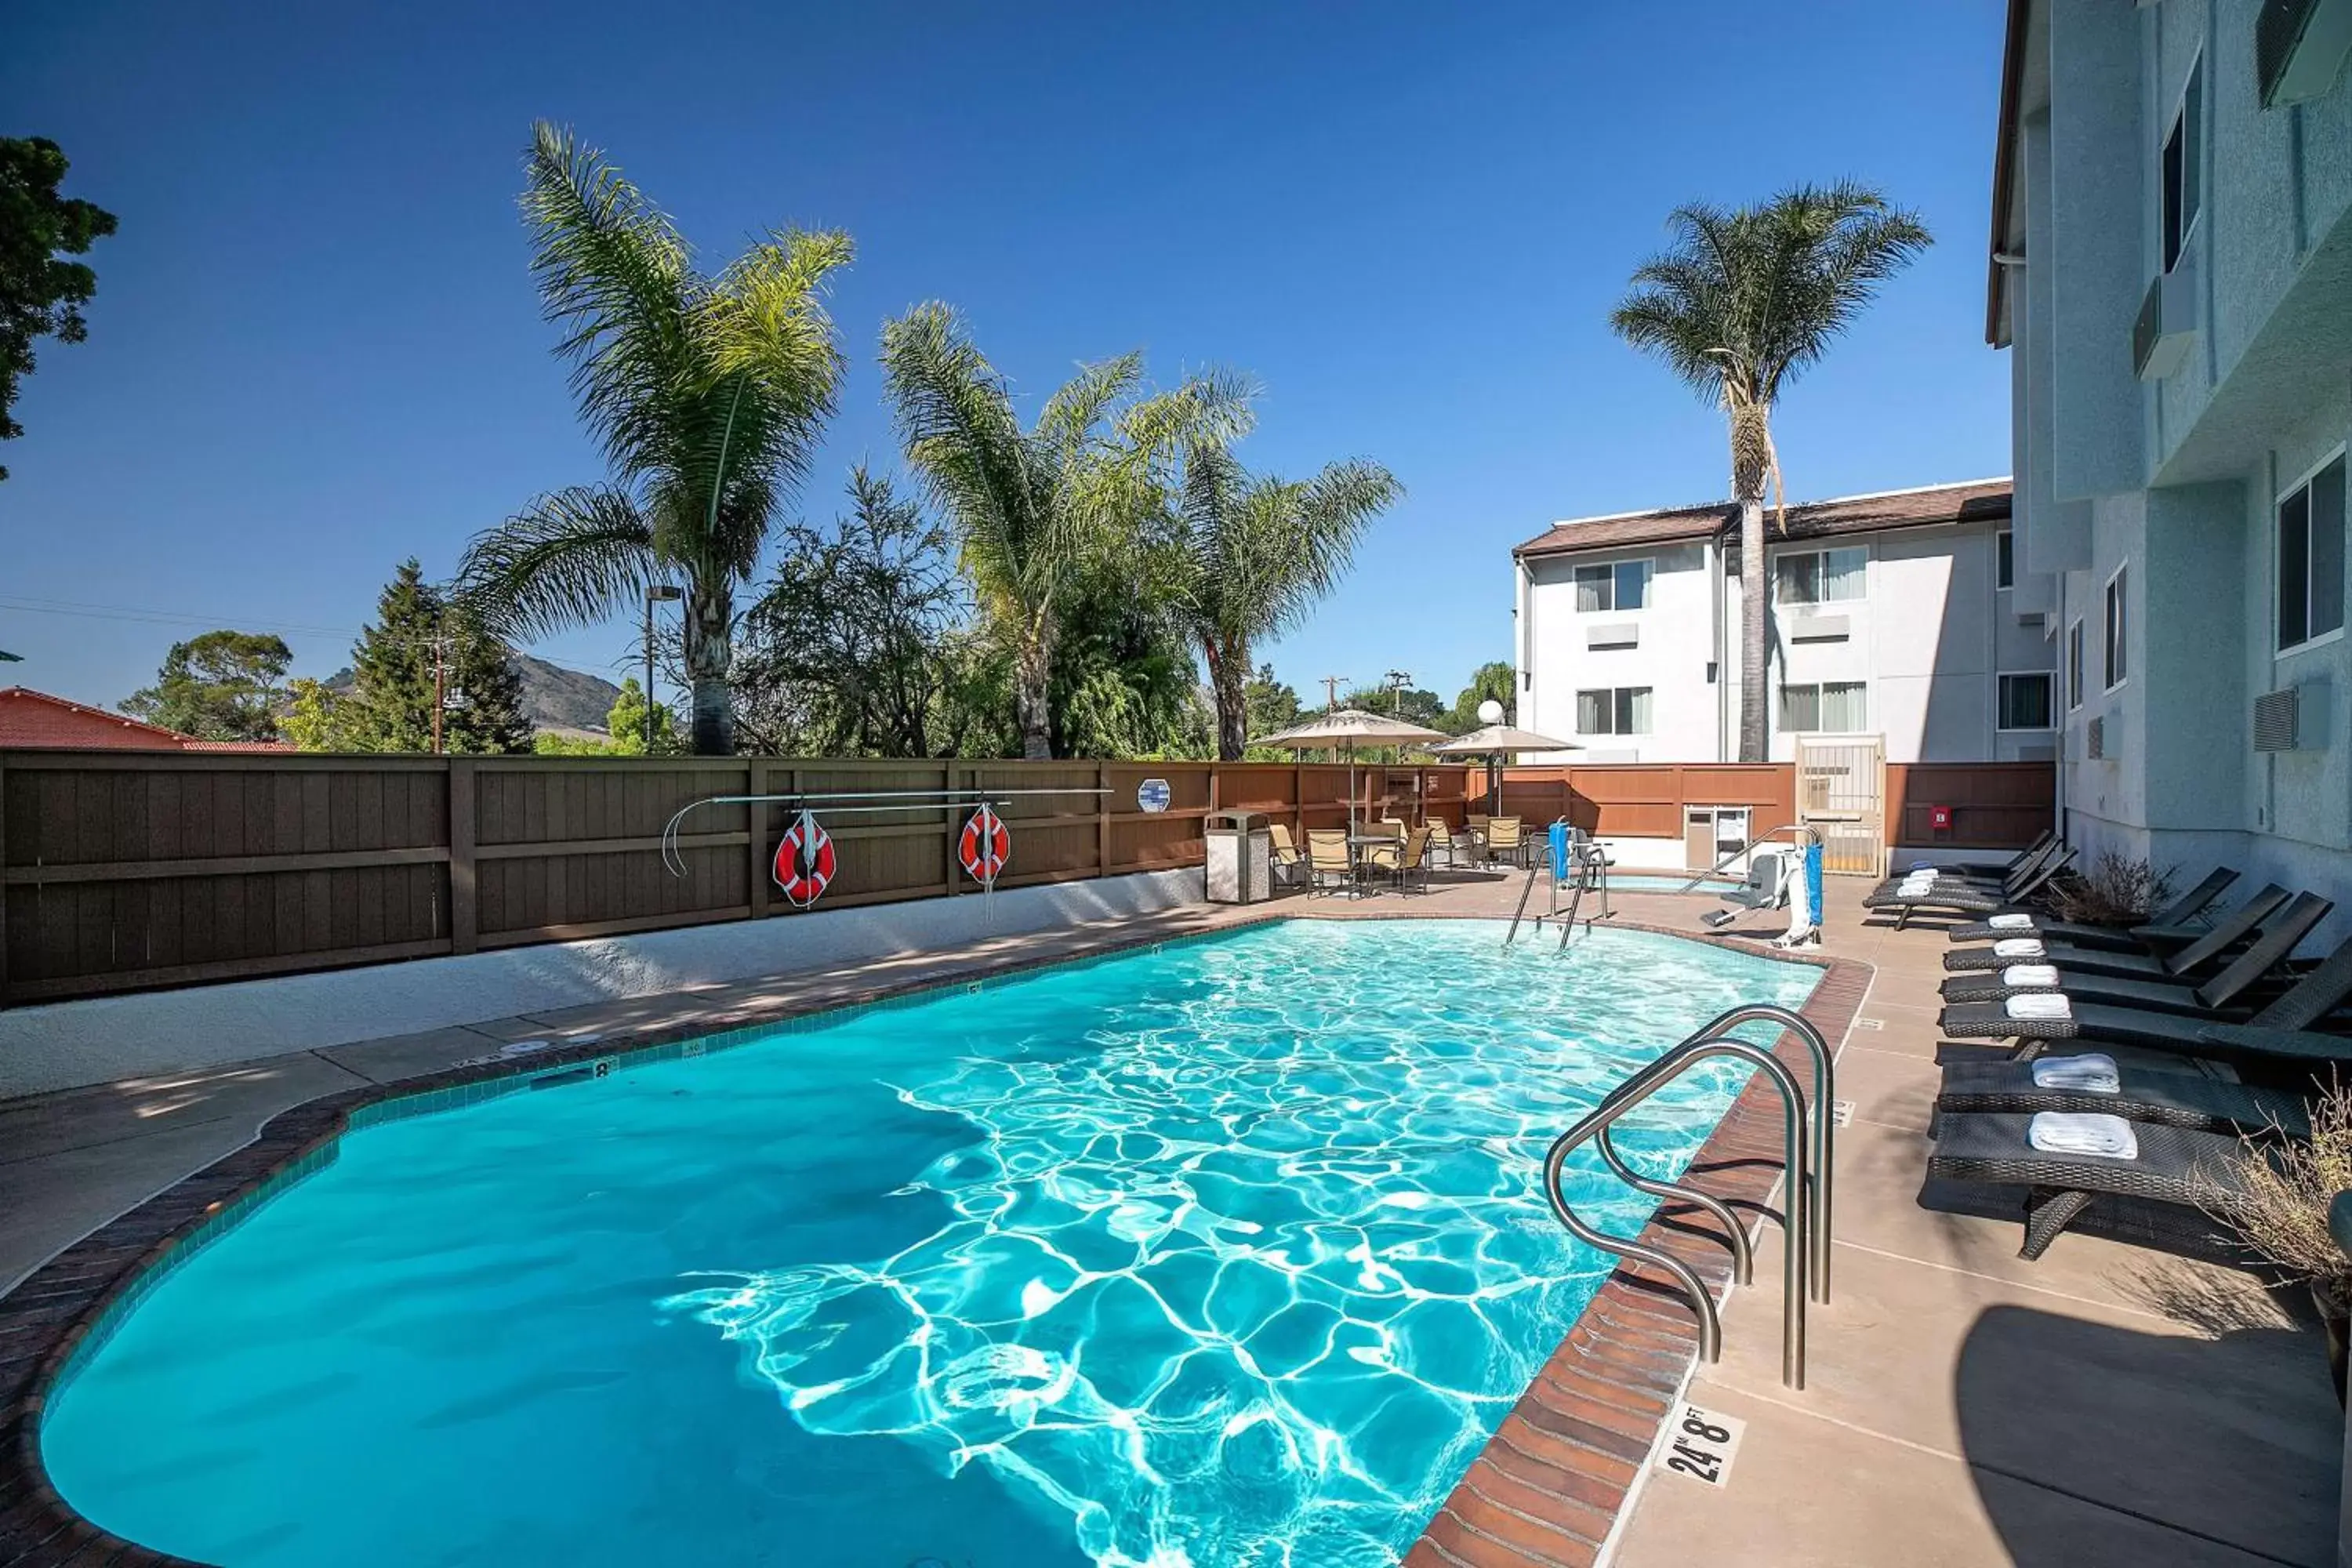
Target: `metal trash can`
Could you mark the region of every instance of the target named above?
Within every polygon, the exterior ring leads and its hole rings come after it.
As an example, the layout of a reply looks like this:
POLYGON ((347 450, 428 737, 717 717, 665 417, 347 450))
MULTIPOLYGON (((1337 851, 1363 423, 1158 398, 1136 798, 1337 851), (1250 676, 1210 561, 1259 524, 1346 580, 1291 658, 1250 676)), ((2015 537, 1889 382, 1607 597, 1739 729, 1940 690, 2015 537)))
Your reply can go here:
POLYGON ((1209 902, 1246 904, 1268 900, 1273 895, 1271 838, 1265 814, 1235 809, 1211 812, 1204 820, 1205 898, 1209 902))

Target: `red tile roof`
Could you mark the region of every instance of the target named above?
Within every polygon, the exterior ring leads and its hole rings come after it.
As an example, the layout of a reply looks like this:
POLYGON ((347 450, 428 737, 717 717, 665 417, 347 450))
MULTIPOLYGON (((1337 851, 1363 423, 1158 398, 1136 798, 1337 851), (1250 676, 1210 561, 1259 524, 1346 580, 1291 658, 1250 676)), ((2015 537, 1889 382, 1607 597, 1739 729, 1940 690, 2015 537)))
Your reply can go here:
POLYGON ((201 741, 169 729, 23 687, 0 688, 0 748, 49 747, 53 748, 202 752, 273 752, 291 750, 284 744, 201 741))
MULTIPOLYGON (((2011 510, 2012 483, 2006 478, 1794 504, 1788 509, 1786 534, 1781 534, 1775 511, 1768 508, 1767 522, 1773 537, 1799 540, 1910 527, 2009 520, 2011 510)), ((1514 549, 1517 558, 1540 557, 1601 548, 1706 539, 1737 529, 1738 512, 1734 502, 1723 501, 1702 505, 1561 521, 1514 549)))

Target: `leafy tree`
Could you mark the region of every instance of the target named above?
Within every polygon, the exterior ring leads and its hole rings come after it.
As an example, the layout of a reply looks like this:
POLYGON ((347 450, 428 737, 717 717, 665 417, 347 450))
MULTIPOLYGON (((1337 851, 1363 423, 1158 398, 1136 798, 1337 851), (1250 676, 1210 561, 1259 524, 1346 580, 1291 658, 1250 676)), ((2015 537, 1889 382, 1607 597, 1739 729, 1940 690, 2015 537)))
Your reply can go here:
POLYGON ((1038 759, 1055 754, 1056 650, 1064 631, 1069 600, 1103 574, 1144 562, 1134 546, 1155 504, 1148 465, 1118 426, 1141 380, 1141 360, 1133 353, 1087 365, 1046 401, 1031 428, 1022 429, 1004 377, 980 353, 962 321, 946 305, 932 301, 885 324, 881 360, 908 459, 954 528, 962 563, 997 638, 1011 656, 1013 704, 1024 756, 1038 759))
POLYGON ((520 679, 509 649, 423 578, 416 560, 405 561, 380 595, 376 621, 364 628, 353 649, 353 682, 346 694, 310 681, 297 682, 285 730, 302 749, 360 752, 426 752, 433 747, 437 662, 443 752, 495 755, 531 751, 531 726, 523 712, 520 679))
POLYGON ((1233 443, 1250 427, 1247 407, 1255 389, 1235 379, 1213 377, 1195 380, 1170 401, 1180 473, 1171 498, 1182 621, 1206 664, 1216 708, 1218 757, 1227 761, 1243 757, 1249 731, 1246 693, 1255 644, 1295 626, 1345 575, 1357 543, 1373 519, 1402 495, 1402 487, 1387 469, 1364 458, 1333 462, 1307 481, 1250 475, 1233 450, 1233 443))
POLYGON ((762 750, 782 752, 908 757, 957 754, 977 715, 956 701, 972 658, 970 603, 946 530, 925 517, 921 506, 860 465, 847 481, 850 510, 826 532, 797 523, 784 531, 783 562, 748 616, 734 672, 739 714, 762 750))
POLYGON ((1051 680, 1056 755, 1119 758, 1203 758, 1213 747, 1213 713, 1200 687, 1181 623, 1169 599, 1134 591, 1126 573, 1104 572, 1080 585, 1066 603, 1063 632, 1056 645, 1051 680))
POLYGON ((1469 684, 1458 695, 1451 711, 1439 726, 1459 735, 1482 725, 1476 710, 1483 702, 1491 700, 1503 704, 1507 723, 1516 694, 1517 672, 1511 664, 1501 660, 1482 664, 1474 674, 1469 684))
POLYGON ((604 446, 612 481, 550 492, 473 542, 460 572, 463 593, 487 626, 504 636, 538 635, 638 609, 646 587, 675 580, 685 588, 684 658, 691 686, 695 752, 723 755, 734 748, 730 677, 737 590, 750 582, 778 510, 803 478, 832 410, 843 363, 821 298, 829 275, 850 260, 851 240, 839 232, 773 232, 714 276, 699 274, 677 229, 599 153, 542 121, 526 160, 525 211, 546 318, 559 327, 583 417, 604 446))
POLYGON ((1931 242, 1917 215, 1895 208, 1882 194, 1861 184, 1795 187, 1760 205, 1728 211, 1701 203, 1685 205, 1670 216, 1674 246, 1634 271, 1632 289, 1612 313, 1612 327, 1627 342, 1664 361, 1680 379, 1723 408, 1728 423, 1733 496, 1740 510, 1739 541, 1742 595, 1740 761, 1762 762, 1767 747, 1767 655, 1763 510, 1768 483, 1778 489, 1781 474, 1770 431, 1770 416, 1783 391, 1853 323, 1884 280, 1903 268, 1931 242))
POLYGON ((276 636, 222 629, 173 646, 162 664, 156 685, 139 690, 120 705, 125 713, 185 734, 210 741, 262 742, 278 739, 277 710, 292 655, 284 641, 276 636))
POLYGON ((608 711, 608 740, 544 731, 533 735, 531 750, 541 755, 667 756, 683 754, 684 748, 667 704, 649 704, 646 694, 633 675, 625 679, 608 711), (648 748, 646 726, 649 710, 653 721, 652 743, 648 748))
MULTIPOLYGON (((116 232, 117 217, 84 199, 62 197, 58 192, 69 164, 58 145, 46 138, 0 138, 0 440, 16 438, 24 433, 10 415, 22 380, 35 370, 34 341, 47 335, 67 344, 85 341, 88 326, 79 308, 95 295, 96 274, 87 264, 59 258, 87 254, 95 240, 116 232)), ((9 477, 0 466, 0 481, 9 477)))
MULTIPOLYGON (((1271 664, 1262 664, 1244 689, 1248 731, 1252 735, 1267 735, 1298 722, 1303 709, 1297 689, 1276 679, 1271 664)), ((1251 760, 1280 760, 1288 758, 1288 752, 1270 748, 1250 747, 1244 754, 1251 760)))

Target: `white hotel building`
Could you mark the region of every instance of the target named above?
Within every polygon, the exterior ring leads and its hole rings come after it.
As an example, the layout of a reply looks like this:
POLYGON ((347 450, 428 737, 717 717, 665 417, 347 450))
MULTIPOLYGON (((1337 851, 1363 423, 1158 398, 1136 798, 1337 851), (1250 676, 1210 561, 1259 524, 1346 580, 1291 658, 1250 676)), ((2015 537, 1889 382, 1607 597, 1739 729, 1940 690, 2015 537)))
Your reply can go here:
MULTIPOLYGON (((2056 647, 2042 615, 2048 595, 2021 605, 2014 578, 2011 482, 1996 479, 1847 498, 1790 507, 1785 531, 1768 510, 1769 756, 1792 761, 1798 733, 1881 735, 1890 763, 2050 760, 2056 755, 2056 647)), ((1516 548, 1519 725, 1579 743, 1579 751, 1524 761, 1699 763, 1737 760, 1740 605, 1737 507, 1719 504, 1565 521, 1516 548)))

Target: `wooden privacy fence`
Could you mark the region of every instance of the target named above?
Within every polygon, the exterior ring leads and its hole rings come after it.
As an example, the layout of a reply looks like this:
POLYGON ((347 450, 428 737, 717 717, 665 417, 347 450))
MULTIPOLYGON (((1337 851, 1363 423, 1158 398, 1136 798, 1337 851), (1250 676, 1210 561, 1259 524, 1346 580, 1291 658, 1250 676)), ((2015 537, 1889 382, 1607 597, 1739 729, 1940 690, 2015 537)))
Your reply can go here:
MULTIPOLYGON (((1202 819, 1215 807, 1259 810, 1299 830, 1347 822, 1352 770, 1344 764, 745 759, 473 758, 33 751, 0 752, 0 1005, 795 913, 770 881, 768 864, 787 810, 778 805, 704 806, 685 821, 677 846, 686 875, 664 868, 659 835, 675 811, 703 796, 919 789, 1078 790, 1105 793, 1014 796, 1003 811, 1013 837, 1004 889, 1200 864, 1202 819), (1145 778, 1165 779, 1171 799, 1162 814, 1139 810, 1136 790, 1145 778)), ((820 908, 848 907, 977 892, 952 854, 964 811, 934 809, 828 819, 839 868, 820 908)), ((1352 771, 1362 808, 1462 820, 1468 769, 1363 766, 1352 771)))
MULTIPOLYGON (((1607 837, 1675 838, 1684 837, 1685 807, 1729 805, 1749 807, 1751 836, 1759 838, 1798 819, 1792 765, 1709 763, 1515 767, 1505 770, 1504 812, 1546 823, 1562 816, 1590 832, 1607 837)), ((1885 766, 1885 837, 1888 847, 2011 848, 2022 847, 2054 824, 2054 763, 1890 763, 1885 766), (1931 825, 1936 805, 1951 808, 1951 827, 1939 831, 1931 825)), ((1472 789, 1483 795, 1483 777, 1472 789)))

